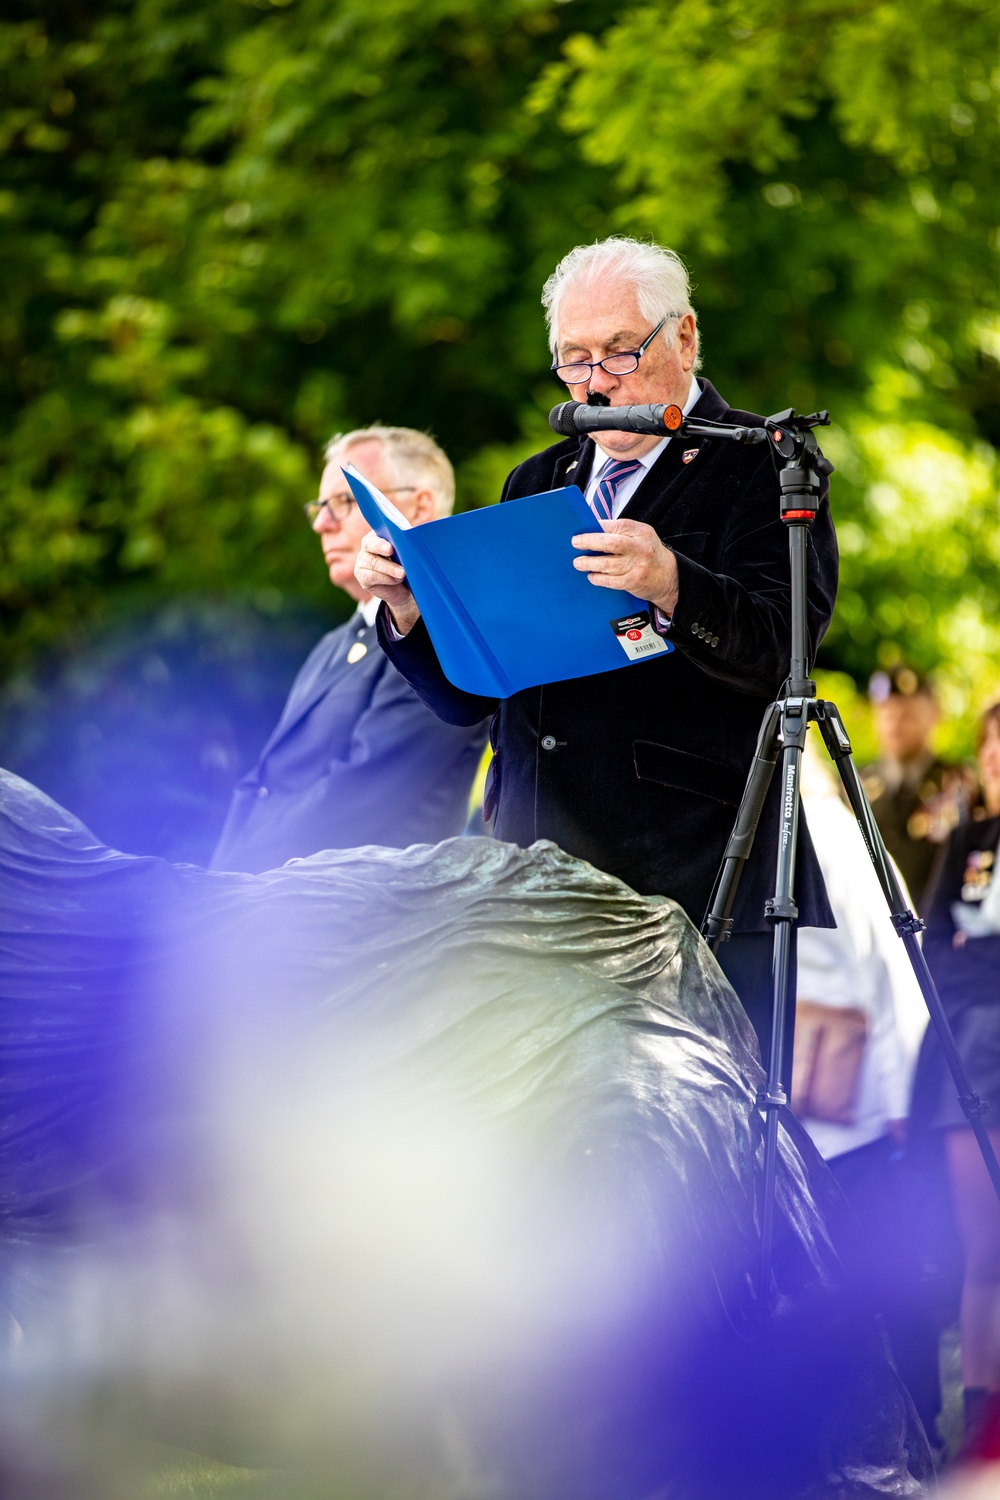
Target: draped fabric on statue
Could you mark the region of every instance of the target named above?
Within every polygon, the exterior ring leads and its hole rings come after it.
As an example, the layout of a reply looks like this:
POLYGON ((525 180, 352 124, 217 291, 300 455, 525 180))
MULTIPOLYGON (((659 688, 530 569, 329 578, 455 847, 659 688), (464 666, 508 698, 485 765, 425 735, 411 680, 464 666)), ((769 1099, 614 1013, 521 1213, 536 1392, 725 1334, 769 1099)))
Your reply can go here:
POLYGON ((527 850, 479 838, 432 846, 328 852, 259 876, 217 873, 114 853, 32 786, 0 772, 0 1061, 7 1085, 0 1153, 4 1297, 32 1340, 59 1364, 65 1400, 67 1330, 85 1293, 93 1339, 86 1376, 128 1388, 129 1421, 144 1400, 188 1447, 225 1445, 238 1461, 274 1462, 291 1445, 349 1479, 352 1498, 496 1495, 499 1500, 629 1500, 656 1493, 678 1500, 915 1493, 927 1453, 870 1326, 851 1321, 828 1228, 838 1211, 822 1166, 791 1120, 781 1139, 776 1317, 761 1326, 754 1309, 760 1070, 750 1026, 703 942, 675 903, 645 897, 544 842, 527 850))

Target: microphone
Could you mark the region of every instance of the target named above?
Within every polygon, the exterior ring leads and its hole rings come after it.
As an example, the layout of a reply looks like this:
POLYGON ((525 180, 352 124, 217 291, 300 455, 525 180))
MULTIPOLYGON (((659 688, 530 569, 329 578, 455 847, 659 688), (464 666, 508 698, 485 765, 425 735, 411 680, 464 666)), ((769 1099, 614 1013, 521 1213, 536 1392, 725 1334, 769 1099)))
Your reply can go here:
POLYGON ((685 418, 682 409, 676 405, 631 405, 612 407, 599 407, 568 400, 553 408, 549 415, 549 425, 556 432, 567 436, 614 430, 663 436, 678 434, 691 437, 720 438, 749 445, 785 442, 788 423, 785 412, 784 431, 777 428, 770 430, 768 426, 737 426, 719 423, 706 419, 685 418))
POLYGON ((553 408, 549 415, 549 425, 557 433, 568 436, 597 431, 616 430, 659 435, 678 432, 684 420, 681 408, 675 405, 633 405, 612 407, 594 406, 574 401, 567 401, 553 408))

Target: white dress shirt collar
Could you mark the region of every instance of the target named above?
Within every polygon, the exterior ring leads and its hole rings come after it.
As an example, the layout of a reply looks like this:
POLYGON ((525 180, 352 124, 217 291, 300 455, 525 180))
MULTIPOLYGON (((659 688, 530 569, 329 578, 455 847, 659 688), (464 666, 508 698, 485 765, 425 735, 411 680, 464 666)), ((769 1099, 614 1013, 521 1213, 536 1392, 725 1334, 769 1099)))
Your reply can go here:
MULTIPOLYGON (((650 470, 671 440, 668 435, 661 439, 647 452, 637 458, 641 467, 622 481, 617 489, 613 511, 614 517, 618 517, 650 470)), ((594 453, 592 472, 585 492, 588 503, 592 504, 595 491, 607 459, 599 448, 594 453)), ((703 392, 697 377, 692 376, 689 392, 682 409, 684 417, 689 415, 703 392)))

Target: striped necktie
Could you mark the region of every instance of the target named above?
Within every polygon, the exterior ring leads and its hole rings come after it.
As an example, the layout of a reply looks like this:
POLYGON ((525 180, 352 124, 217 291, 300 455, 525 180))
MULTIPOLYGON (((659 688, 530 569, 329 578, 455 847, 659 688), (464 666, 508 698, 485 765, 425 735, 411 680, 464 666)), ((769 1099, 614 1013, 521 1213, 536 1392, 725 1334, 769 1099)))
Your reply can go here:
POLYGON ((626 478, 641 467, 639 460, 618 460, 608 459, 601 472, 600 478, 591 500, 592 507, 599 519, 612 519, 614 514, 614 504, 617 491, 626 478))

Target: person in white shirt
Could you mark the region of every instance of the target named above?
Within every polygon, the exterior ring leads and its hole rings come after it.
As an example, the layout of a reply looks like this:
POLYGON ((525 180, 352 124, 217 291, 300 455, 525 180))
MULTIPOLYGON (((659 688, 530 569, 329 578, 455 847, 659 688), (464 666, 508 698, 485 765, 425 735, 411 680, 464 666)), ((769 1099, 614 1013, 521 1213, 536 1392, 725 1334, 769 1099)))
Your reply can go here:
POLYGON ((857 1230, 850 1247, 863 1299, 883 1315, 895 1360, 933 1443, 937 1441, 935 1425, 941 1404, 937 1319, 921 1281, 920 1224, 927 1184, 905 1168, 901 1159, 916 1059, 928 1017, 916 979, 895 929, 855 818, 840 798, 832 770, 809 741, 803 763, 803 798, 837 927, 798 929, 797 1019, 793 1059, 792 1107, 836 1177, 857 1217, 857 1230))

